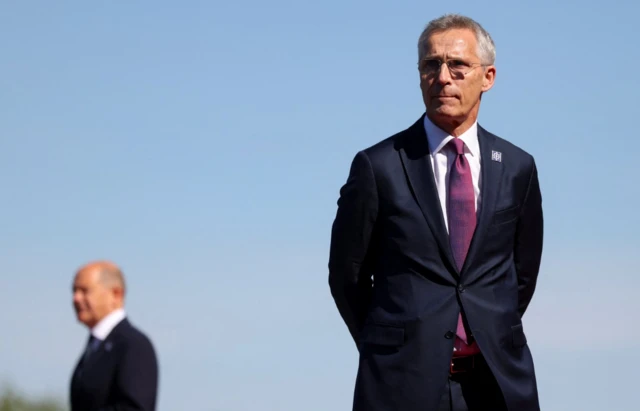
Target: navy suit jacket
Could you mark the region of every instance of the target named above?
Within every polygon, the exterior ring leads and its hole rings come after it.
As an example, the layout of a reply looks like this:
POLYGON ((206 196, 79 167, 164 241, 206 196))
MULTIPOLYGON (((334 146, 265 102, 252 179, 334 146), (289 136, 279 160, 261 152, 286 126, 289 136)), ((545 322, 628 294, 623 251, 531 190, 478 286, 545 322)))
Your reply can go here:
POLYGON ((332 228, 329 267, 329 285, 338 310, 358 348, 360 357, 353 406, 354 411, 420 411, 436 409, 448 378, 458 314, 463 309, 471 331, 499 384, 509 410, 528 411, 540 410, 533 362, 524 331, 522 317, 533 296, 542 253, 543 217, 537 171, 533 156, 478 126, 478 136, 481 154, 481 201, 477 227, 463 268, 459 271, 454 263, 431 165, 429 149, 422 116, 413 126, 358 153, 353 160, 347 181, 340 191, 337 213, 332 228))
POLYGON ((155 350, 149 338, 130 324, 128 320, 124 319, 117 325, 100 345, 97 350, 88 357, 85 363, 80 359, 76 367, 71 380, 70 395, 71 411, 154 411, 156 407, 158 376, 158 366, 155 350))

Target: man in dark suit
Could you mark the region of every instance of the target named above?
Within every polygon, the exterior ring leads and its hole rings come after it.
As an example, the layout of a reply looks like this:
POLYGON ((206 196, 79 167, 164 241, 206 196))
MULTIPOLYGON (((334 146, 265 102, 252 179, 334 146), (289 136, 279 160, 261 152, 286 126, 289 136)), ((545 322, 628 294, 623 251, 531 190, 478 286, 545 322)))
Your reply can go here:
POLYGON ((109 262, 94 262, 84 266, 78 270, 73 285, 73 304, 79 321, 89 328, 90 334, 86 349, 78 362, 71 380, 70 397, 71 411, 154 411, 156 407, 158 376, 158 366, 155 351, 148 337, 136 328, 127 320, 124 308, 125 283, 121 270, 115 265, 109 262))
POLYGON ((412 126, 360 152, 354 158, 347 181, 341 189, 337 213, 332 230, 329 265, 329 282, 334 301, 356 344, 360 357, 353 404, 354 411, 512 410, 523 411, 540 410, 533 362, 521 320, 533 296, 541 258, 543 237, 543 217, 537 171, 533 156, 476 124, 482 95, 493 86, 495 78, 495 46, 490 36, 475 20, 459 15, 446 15, 429 23, 419 39, 419 70, 426 113, 412 126))

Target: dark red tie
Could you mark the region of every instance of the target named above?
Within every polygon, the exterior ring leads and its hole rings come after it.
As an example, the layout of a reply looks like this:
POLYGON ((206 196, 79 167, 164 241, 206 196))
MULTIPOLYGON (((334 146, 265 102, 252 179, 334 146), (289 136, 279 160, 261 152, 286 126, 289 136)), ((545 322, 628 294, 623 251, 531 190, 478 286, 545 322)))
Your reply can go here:
MULTIPOLYGON (((454 138, 447 144, 455 151, 456 156, 450 171, 447 211, 450 243, 456 265, 461 271, 476 227, 476 215, 474 190, 470 166, 464 155, 464 142, 458 138, 454 138)), ((465 344, 461 346, 457 345, 458 351, 467 351, 468 355, 476 351, 478 346, 468 347, 468 341, 461 314, 459 316, 456 334, 465 344)))

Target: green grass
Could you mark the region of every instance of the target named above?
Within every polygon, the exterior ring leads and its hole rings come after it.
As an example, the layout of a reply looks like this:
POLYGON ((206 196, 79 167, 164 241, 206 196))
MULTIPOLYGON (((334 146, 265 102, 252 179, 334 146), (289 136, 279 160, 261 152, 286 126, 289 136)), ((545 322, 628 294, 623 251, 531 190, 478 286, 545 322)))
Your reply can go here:
POLYGON ((17 392, 10 388, 5 388, 0 396, 0 411, 67 411, 67 409, 59 400, 52 398, 28 398, 24 395, 17 392))

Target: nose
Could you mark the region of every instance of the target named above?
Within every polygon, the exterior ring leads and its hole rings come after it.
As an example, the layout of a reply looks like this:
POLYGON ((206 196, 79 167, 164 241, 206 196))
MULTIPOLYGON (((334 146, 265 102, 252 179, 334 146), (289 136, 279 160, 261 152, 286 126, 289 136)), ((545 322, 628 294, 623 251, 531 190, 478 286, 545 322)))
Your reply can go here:
POLYGON ((73 294, 73 303, 76 304, 80 303, 80 302, 82 298, 80 291, 74 291, 73 294))
POLYGON ((450 82, 452 80, 451 73, 450 73, 448 65, 444 62, 442 62, 440 66, 439 70, 437 74, 437 78, 438 82, 442 84, 446 84, 450 82))

